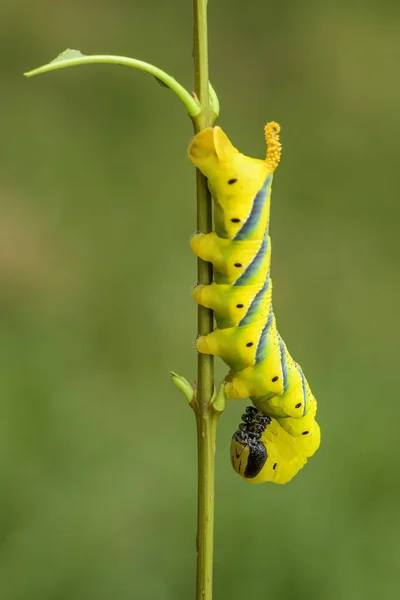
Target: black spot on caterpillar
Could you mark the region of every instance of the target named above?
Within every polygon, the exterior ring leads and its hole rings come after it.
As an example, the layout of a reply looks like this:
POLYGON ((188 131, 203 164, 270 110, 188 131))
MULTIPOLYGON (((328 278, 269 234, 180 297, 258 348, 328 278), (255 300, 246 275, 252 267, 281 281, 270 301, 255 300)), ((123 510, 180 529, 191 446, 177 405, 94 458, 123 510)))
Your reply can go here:
POLYGON ((237 178, 233 178, 229 180, 228 179, 228 184, 231 185, 237 182, 237 178))

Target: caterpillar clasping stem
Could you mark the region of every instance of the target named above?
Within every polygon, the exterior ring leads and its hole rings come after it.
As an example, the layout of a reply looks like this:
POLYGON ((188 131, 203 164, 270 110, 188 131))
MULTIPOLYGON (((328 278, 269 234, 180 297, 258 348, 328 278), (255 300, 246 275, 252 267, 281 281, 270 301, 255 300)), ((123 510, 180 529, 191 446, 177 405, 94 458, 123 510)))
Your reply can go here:
MULTIPOLYGON (((232 462, 236 471, 247 480, 257 483, 265 481, 284 483, 291 480, 318 448, 320 441, 319 426, 315 419, 316 402, 301 368, 292 358, 278 330, 272 304, 272 283, 270 275, 271 241, 269 234, 270 207, 273 175, 281 157, 280 125, 273 121, 264 126, 267 149, 265 160, 248 157, 239 152, 220 127, 208 127, 196 135, 189 146, 189 158, 208 180, 208 186, 214 201, 214 231, 193 236, 190 244, 196 256, 213 265, 214 282, 194 287, 193 298, 201 305, 213 311, 217 327, 211 332, 196 338, 195 346, 200 353, 220 356, 231 370, 220 390, 215 396, 225 404, 227 396, 232 399, 249 398, 255 406, 247 409, 233 438, 231 450, 232 462)), ((218 407, 219 400, 212 398, 214 408, 218 407)))

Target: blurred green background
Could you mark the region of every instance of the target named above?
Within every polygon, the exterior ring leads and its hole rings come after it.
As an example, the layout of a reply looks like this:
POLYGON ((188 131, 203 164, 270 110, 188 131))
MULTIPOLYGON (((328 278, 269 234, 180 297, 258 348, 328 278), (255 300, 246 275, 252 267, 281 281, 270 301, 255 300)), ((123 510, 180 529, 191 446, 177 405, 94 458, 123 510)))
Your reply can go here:
MULTIPOLYGON (((129 55, 158 64, 192 90, 191 1, 73 0, 66 2, 3 0, 0 7, 1 121, 0 170, 0 596, 2 600, 194 599, 196 494, 195 418, 169 380, 169 369, 195 378, 196 307, 189 293, 196 280, 196 262, 187 242, 195 228, 194 171, 185 154, 193 131, 182 104, 147 75, 121 67, 87 66, 26 80, 21 73, 49 61, 68 46, 85 52, 129 55)), ((271 119, 282 124, 283 158, 274 182, 272 225, 275 307, 281 334, 306 373, 318 401, 323 441, 319 452, 293 482, 285 486, 248 486, 230 468, 229 443, 246 403, 231 403, 220 421, 217 450, 215 600, 257 597, 269 600, 365 600, 400 596, 400 481, 398 368, 399 310, 399 244, 400 14, 398 2, 365 0, 254 2, 209 0, 211 79, 222 101, 220 124, 243 153, 264 155, 263 125, 271 119)), ((218 363, 219 377, 227 369, 218 363)))

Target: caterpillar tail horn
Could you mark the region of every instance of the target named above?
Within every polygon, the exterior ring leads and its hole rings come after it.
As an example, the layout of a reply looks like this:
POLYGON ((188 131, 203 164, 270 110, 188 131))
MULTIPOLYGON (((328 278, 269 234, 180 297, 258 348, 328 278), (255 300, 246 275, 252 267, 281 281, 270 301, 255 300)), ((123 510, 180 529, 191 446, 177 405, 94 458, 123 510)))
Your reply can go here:
POLYGON ((267 151, 266 160, 267 168, 270 173, 274 172, 280 161, 281 154, 282 148, 279 135, 280 129, 280 125, 273 121, 267 124, 264 129, 265 133, 265 137, 267 145, 267 151))

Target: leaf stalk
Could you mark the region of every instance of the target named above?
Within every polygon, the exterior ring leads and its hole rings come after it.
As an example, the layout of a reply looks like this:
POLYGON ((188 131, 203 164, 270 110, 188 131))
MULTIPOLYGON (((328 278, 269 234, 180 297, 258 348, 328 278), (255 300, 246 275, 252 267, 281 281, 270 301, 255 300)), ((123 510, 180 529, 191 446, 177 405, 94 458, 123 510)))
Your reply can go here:
POLYGON ((72 58, 62 58, 64 52, 56 60, 23 74, 27 77, 30 77, 65 68, 90 64, 114 64, 126 66, 146 72, 153 76, 160 81, 167 87, 174 91, 186 107, 189 115, 192 118, 198 117, 202 111, 198 101, 174 78, 164 71, 149 63, 136 59, 122 56, 106 55, 93 55, 87 56, 82 54, 72 58))

